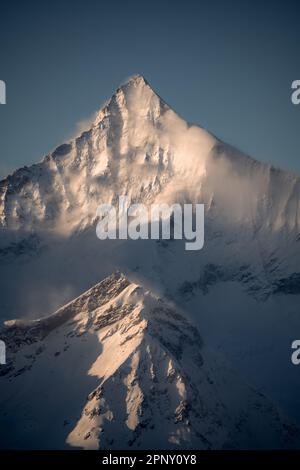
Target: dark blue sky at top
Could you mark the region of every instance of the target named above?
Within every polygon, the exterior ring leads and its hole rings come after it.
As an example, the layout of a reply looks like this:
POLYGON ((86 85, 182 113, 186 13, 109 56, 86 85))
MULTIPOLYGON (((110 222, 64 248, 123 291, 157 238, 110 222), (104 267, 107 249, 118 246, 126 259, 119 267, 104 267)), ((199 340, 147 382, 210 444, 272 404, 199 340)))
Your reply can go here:
POLYGON ((79 120, 90 117, 127 77, 137 73, 143 74, 160 96, 188 121, 198 123, 223 140, 236 146, 257 159, 300 173, 300 106, 294 106, 290 99, 292 81, 300 78, 300 1, 233 1, 229 0, 191 1, 108 1, 94 0, 10 1, 0 0, 0 78, 7 83, 7 105, 0 105, 0 176, 17 167, 36 162, 57 145, 72 136, 79 120))

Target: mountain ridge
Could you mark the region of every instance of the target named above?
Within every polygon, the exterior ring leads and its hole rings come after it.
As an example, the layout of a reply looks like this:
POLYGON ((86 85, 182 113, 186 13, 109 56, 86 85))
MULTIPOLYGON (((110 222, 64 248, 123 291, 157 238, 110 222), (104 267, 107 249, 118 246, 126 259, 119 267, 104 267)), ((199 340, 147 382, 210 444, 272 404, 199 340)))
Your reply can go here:
POLYGON ((196 327, 163 300, 156 297, 139 285, 131 282, 121 273, 114 273, 48 318, 26 323, 10 322, 2 333, 7 342, 9 363, 5 372, 1 368, 1 426, 9 422, 8 430, 0 445, 5 448, 59 448, 72 447, 88 449, 165 448, 175 449, 248 448, 294 448, 300 444, 300 431, 283 418, 267 398, 242 383, 234 371, 230 370, 223 360, 206 349, 196 327), (261 430, 257 429, 256 422, 263 414, 264 420, 261 430), (54 385, 58 389, 54 395, 49 392, 54 385), (80 394, 71 391, 76 383, 80 394))

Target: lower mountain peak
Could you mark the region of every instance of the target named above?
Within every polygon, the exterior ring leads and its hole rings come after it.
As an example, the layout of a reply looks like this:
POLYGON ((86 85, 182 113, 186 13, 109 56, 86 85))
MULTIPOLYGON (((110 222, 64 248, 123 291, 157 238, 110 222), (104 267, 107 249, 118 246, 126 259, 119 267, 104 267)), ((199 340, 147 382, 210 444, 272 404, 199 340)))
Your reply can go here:
POLYGON ((0 445, 6 448, 27 448, 33 441, 38 448, 60 448, 71 447, 96 449, 101 448, 189 448, 207 449, 214 448, 286 448, 299 446, 300 435, 298 430, 284 419, 269 400, 246 385, 226 363, 203 344, 198 330, 180 313, 169 304, 140 285, 132 282, 117 271, 50 316, 34 321, 8 323, 0 336, 7 344, 8 363, 1 373, 0 424, 10 427, 0 445))

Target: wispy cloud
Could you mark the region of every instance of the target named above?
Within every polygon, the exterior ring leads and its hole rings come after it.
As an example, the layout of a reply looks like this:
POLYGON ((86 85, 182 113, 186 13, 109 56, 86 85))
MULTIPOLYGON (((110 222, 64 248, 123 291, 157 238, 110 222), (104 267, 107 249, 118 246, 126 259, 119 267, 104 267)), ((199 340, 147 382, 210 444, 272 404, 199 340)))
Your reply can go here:
POLYGON ((67 136, 66 140, 72 140, 79 136, 84 132, 89 130, 91 127, 96 118, 98 111, 94 111, 89 117, 84 118, 80 120, 75 124, 75 128, 73 132, 68 136, 67 136))

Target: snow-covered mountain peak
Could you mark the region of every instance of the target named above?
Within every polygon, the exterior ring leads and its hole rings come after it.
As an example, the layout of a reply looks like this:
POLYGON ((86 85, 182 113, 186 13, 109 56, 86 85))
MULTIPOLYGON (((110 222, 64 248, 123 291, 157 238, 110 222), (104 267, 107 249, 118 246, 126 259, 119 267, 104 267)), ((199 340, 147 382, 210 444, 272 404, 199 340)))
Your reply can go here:
POLYGON ((149 83, 146 79, 142 74, 135 74, 131 76, 126 80, 124 82, 121 86, 122 87, 126 86, 124 85, 142 86, 148 86, 150 87, 149 83))
MULTIPOLYGON (((101 110, 97 113, 94 126, 101 125, 102 120, 108 117, 119 117, 119 121, 129 119, 140 119, 144 120, 146 118, 158 119, 163 112, 169 108, 159 96, 155 92, 142 75, 135 75, 123 83, 116 91, 101 110)), ((114 123, 119 123, 115 119, 114 123)))
POLYGON ((95 216, 96 209, 99 204, 110 202, 119 194, 128 195, 132 200, 144 202, 154 200, 159 193, 162 200, 173 200, 178 192, 182 194, 191 192, 190 198, 196 198, 201 185, 201 179, 205 173, 205 162, 216 141, 211 135, 201 128, 190 126, 182 119, 158 96, 140 75, 131 79, 119 88, 97 115, 91 128, 69 142, 61 145, 48 155, 39 164, 21 169, 0 183, 0 222, 3 227, 17 229, 27 229, 58 230, 61 234, 91 224, 95 216))
POLYGON ((223 360, 205 347, 196 328, 169 304, 155 296, 141 285, 130 282, 122 273, 115 273, 60 309, 54 314, 37 321, 11 322, 1 334, 8 347, 8 366, 1 369, 0 426, 4 427, 9 422, 9 432, 4 434, 0 446, 6 448, 55 448, 76 447, 89 449, 162 448, 196 448, 200 449, 243 448, 293 448, 299 446, 300 432, 282 417, 271 402, 242 382, 223 360))

